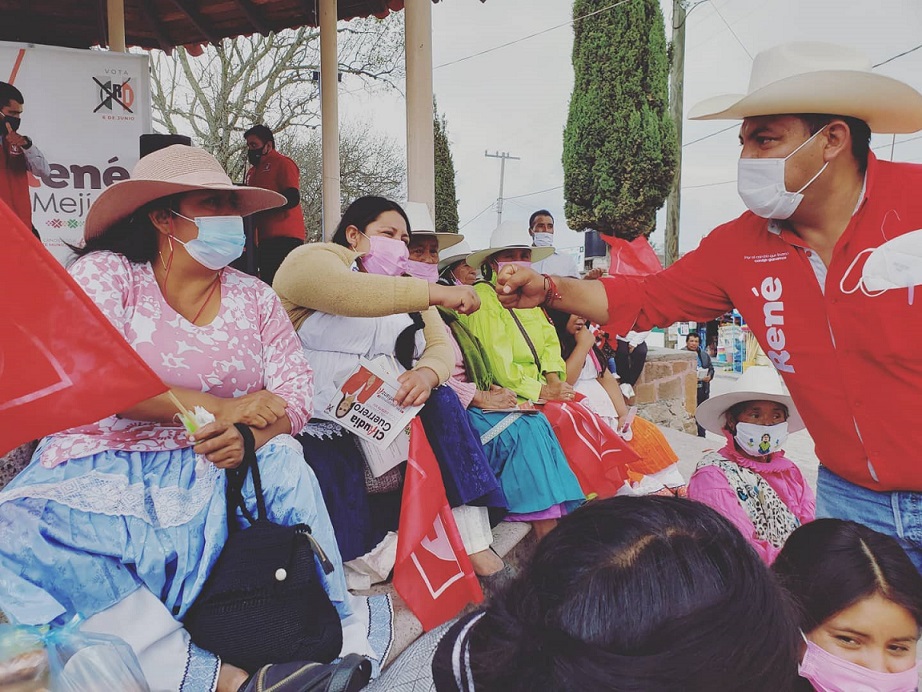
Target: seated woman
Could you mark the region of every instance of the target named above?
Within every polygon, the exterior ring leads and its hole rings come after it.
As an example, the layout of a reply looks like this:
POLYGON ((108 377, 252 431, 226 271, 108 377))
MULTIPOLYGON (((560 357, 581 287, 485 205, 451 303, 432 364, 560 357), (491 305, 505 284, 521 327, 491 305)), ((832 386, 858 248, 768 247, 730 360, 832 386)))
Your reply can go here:
POLYGON ((771 365, 749 367, 734 384, 732 391, 712 397, 700 405, 696 417, 703 428, 727 438, 727 444, 719 451, 706 454, 688 481, 688 497, 707 503, 734 523, 765 561, 770 565, 793 530, 813 519, 816 512, 816 498, 800 470, 780 449, 791 431, 803 430, 804 424, 781 382, 781 378, 771 365))
MULTIPOLYGON (((546 418, 542 414, 508 412, 518 404, 514 391, 493 384, 493 376, 479 340, 463 325, 454 311, 440 308, 455 354, 455 363, 448 385, 456 392, 483 444, 487 459, 500 481, 509 504, 510 513, 505 520, 531 522, 537 536, 542 537, 556 525, 557 519, 585 498, 546 418), (503 412, 491 412, 491 409, 508 409, 503 412)), ((435 280, 439 263, 439 234, 415 231, 409 244, 409 274, 431 281, 435 280)), ((463 243, 442 252, 459 252, 463 243)))
POLYGON ((492 282, 500 268, 508 264, 530 265, 531 261, 543 259, 553 252, 553 247, 533 248, 527 231, 514 222, 507 222, 498 227, 491 237, 490 248, 473 253, 466 261, 472 267, 479 267, 485 279, 474 286, 481 300, 481 310, 460 319, 481 343, 496 384, 513 391, 520 400, 540 403, 553 428, 570 466, 577 477, 585 496, 610 497, 622 490, 627 479, 627 464, 638 457, 622 439, 596 415, 577 403, 573 387, 566 382, 566 365, 561 357, 560 344, 555 331, 546 314, 539 308, 508 310, 500 304, 492 282))
POLYGON ((568 383, 574 386, 575 390, 586 397, 581 403, 596 413, 613 429, 618 431, 640 458, 628 465, 632 489, 642 495, 654 493, 684 496, 686 492, 685 482, 678 470, 678 457, 657 426, 636 415, 627 431, 619 431, 619 421, 624 419, 628 411, 623 394, 615 377, 604 364, 604 357, 596 342, 596 336, 589 328, 584 318, 552 309, 548 309, 561 343, 562 355, 566 361, 568 383))
POLYGON ((505 511, 506 500, 456 394, 444 385, 456 361, 443 324, 434 304, 469 312, 480 304, 470 287, 447 287, 406 276, 411 228, 406 212, 396 203, 380 197, 363 197, 350 204, 329 244, 306 245, 290 253, 277 272, 274 286, 288 308, 304 349, 315 370, 316 427, 313 422, 301 439, 307 461, 317 474, 327 502, 344 559, 351 560, 373 550, 386 531, 396 529, 396 515, 376 511, 365 492, 365 462, 352 436, 336 425, 336 415, 324 412, 362 358, 393 357, 401 371, 396 399, 399 405, 425 405, 419 414, 441 468, 447 496, 474 567, 481 577, 502 570, 503 563, 489 548, 492 542, 488 509, 505 511))
POLYGON ((477 270, 467 264, 467 257, 473 252, 465 240, 456 245, 448 247, 439 252, 438 273, 438 283, 448 286, 465 285, 473 286, 477 279, 477 270))
POLYGON ((434 629, 412 645, 368 689, 374 691, 409 689, 420 692, 493 692, 629 690, 667 692, 777 692, 795 685, 799 635, 782 590, 733 526, 708 507, 681 499, 651 496, 614 498, 591 502, 563 518, 556 529, 539 543, 532 558, 507 589, 481 610, 434 629))
MULTIPOLYGON (((235 187, 212 155, 200 149, 177 145, 150 154, 137 164, 130 180, 113 184, 98 197, 85 219, 85 242, 69 271, 110 321, 188 409, 201 405, 217 418, 190 437, 176 419, 177 410, 165 393, 96 423, 60 432, 41 440, 30 465, 0 493, 0 608, 18 623, 63 623, 77 614, 87 619, 83 628, 119 636, 135 649, 152 689, 238 689, 249 674, 196 647, 180 623, 201 590, 227 539, 224 469, 235 468, 243 461, 243 437, 234 424, 245 423, 253 432, 270 521, 284 525, 308 524, 335 567, 331 575, 316 572, 343 619, 352 613, 331 523, 318 484, 290 433, 300 431, 312 414, 311 371, 276 295, 258 280, 226 266, 244 250, 243 216, 284 204, 283 196, 258 188, 235 187), (196 460, 203 456, 209 463, 196 470, 196 460)), ((247 481, 243 497, 250 511, 255 512, 252 482, 247 481)))
POLYGON ((896 539, 854 522, 834 519, 819 519, 794 530, 772 566, 772 570, 792 597, 800 620, 798 624, 805 640, 798 672, 805 681, 801 688, 820 690, 912 692, 918 688, 919 678, 917 648, 922 628, 922 578, 896 539))

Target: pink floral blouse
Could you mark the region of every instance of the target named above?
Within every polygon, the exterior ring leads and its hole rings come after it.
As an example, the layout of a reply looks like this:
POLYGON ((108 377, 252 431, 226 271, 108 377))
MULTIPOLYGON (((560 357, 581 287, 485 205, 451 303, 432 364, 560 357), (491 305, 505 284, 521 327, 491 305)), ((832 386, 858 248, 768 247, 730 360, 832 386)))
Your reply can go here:
MULTIPOLYGON (((301 431, 312 414, 312 373, 291 324, 274 291, 260 280, 230 268, 221 271, 221 306, 215 319, 208 325, 195 326, 170 308, 163 296, 149 264, 134 264, 119 254, 96 251, 77 260, 68 271, 140 356, 167 385, 195 389, 221 397, 231 398, 266 389, 285 399, 293 435, 301 431)), ((50 468, 67 460, 92 455, 110 448, 131 451, 167 451, 191 446, 182 426, 118 418, 114 415, 93 424, 73 428, 53 435, 45 446, 40 461, 50 468)))

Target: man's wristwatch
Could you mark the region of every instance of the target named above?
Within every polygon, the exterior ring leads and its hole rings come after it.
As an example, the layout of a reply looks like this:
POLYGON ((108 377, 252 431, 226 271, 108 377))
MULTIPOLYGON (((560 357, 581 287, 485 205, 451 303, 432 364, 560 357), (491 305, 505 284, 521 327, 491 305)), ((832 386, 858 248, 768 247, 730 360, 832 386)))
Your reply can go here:
POLYGON ((31 148, 33 143, 30 137, 27 136, 23 136, 24 141, 25 139, 25 144, 21 145, 23 149, 27 150, 31 148))

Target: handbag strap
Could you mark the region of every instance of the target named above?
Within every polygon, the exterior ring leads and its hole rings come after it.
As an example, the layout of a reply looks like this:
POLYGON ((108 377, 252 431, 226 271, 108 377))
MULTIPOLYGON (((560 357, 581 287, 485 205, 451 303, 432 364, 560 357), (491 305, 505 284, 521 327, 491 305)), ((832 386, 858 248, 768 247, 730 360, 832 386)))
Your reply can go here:
POLYGON ((239 467, 226 470, 227 484, 226 495, 228 531, 233 533, 237 528, 235 520, 236 510, 240 509, 244 517, 251 525, 255 523, 257 519, 266 519, 267 515, 256 455, 254 434, 247 424, 235 423, 234 427, 239 431, 243 439, 244 447, 243 460, 239 467), (257 516, 254 518, 247 508, 243 498, 243 488, 248 472, 252 475, 257 506, 257 516))
POLYGON ((540 360, 535 347, 530 337, 524 327, 515 313, 513 309, 507 308, 508 311, 524 338, 532 354, 538 368, 539 374, 543 372, 540 360))

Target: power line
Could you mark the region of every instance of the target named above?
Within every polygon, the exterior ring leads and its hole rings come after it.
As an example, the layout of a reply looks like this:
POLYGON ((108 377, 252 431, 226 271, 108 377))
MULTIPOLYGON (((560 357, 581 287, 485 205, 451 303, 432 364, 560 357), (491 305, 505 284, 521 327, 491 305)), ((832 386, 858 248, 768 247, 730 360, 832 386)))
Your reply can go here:
POLYGON ((543 190, 538 191, 509 197, 505 197, 506 200, 510 200, 517 199, 525 197, 533 196, 549 192, 563 188, 563 185, 559 185, 554 187, 543 190))
POLYGON ((620 0, 608 6, 573 19, 569 21, 505 43, 464 57, 435 66, 433 69, 438 69, 465 61, 533 38, 563 27, 569 26, 580 20, 588 18, 627 3, 632 0, 620 0))
POLYGON ((889 147, 906 143, 922 139, 922 134, 911 138, 891 143, 884 144, 873 147, 872 146, 872 150, 877 150, 889 147))
POLYGON ((712 3, 712 6, 715 11, 739 44, 747 54, 751 60, 754 59, 752 55, 743 43, 731 26, 723 16, 720 12, 716 5, 717 4, 712 3))
POLYGON ((893 56, 883 61, 872 66, 872 69, 875 69, 879 67, 895 60, 911 53, 917 50, 922 49, 922 44, 915 46, 915 47, 893 56))
POLYGON ((487 211, 494 207, 495 202, 491 202, 482 210, 476 215, 460 226, 459 227, 459 231, 471 223, 478 218, 487 211))
POLYGON ((722 133, 739 127, 738 122, 720 130, 711 133, 689 142, 682 144, 683 148, 710 138, 722 133))
POLYGON ((692 189, 702 188, 725 185, 737 182, 737 179, 727 181, 715 182, 695 185, 683 186, 682 188, 683 190, 692 189))

